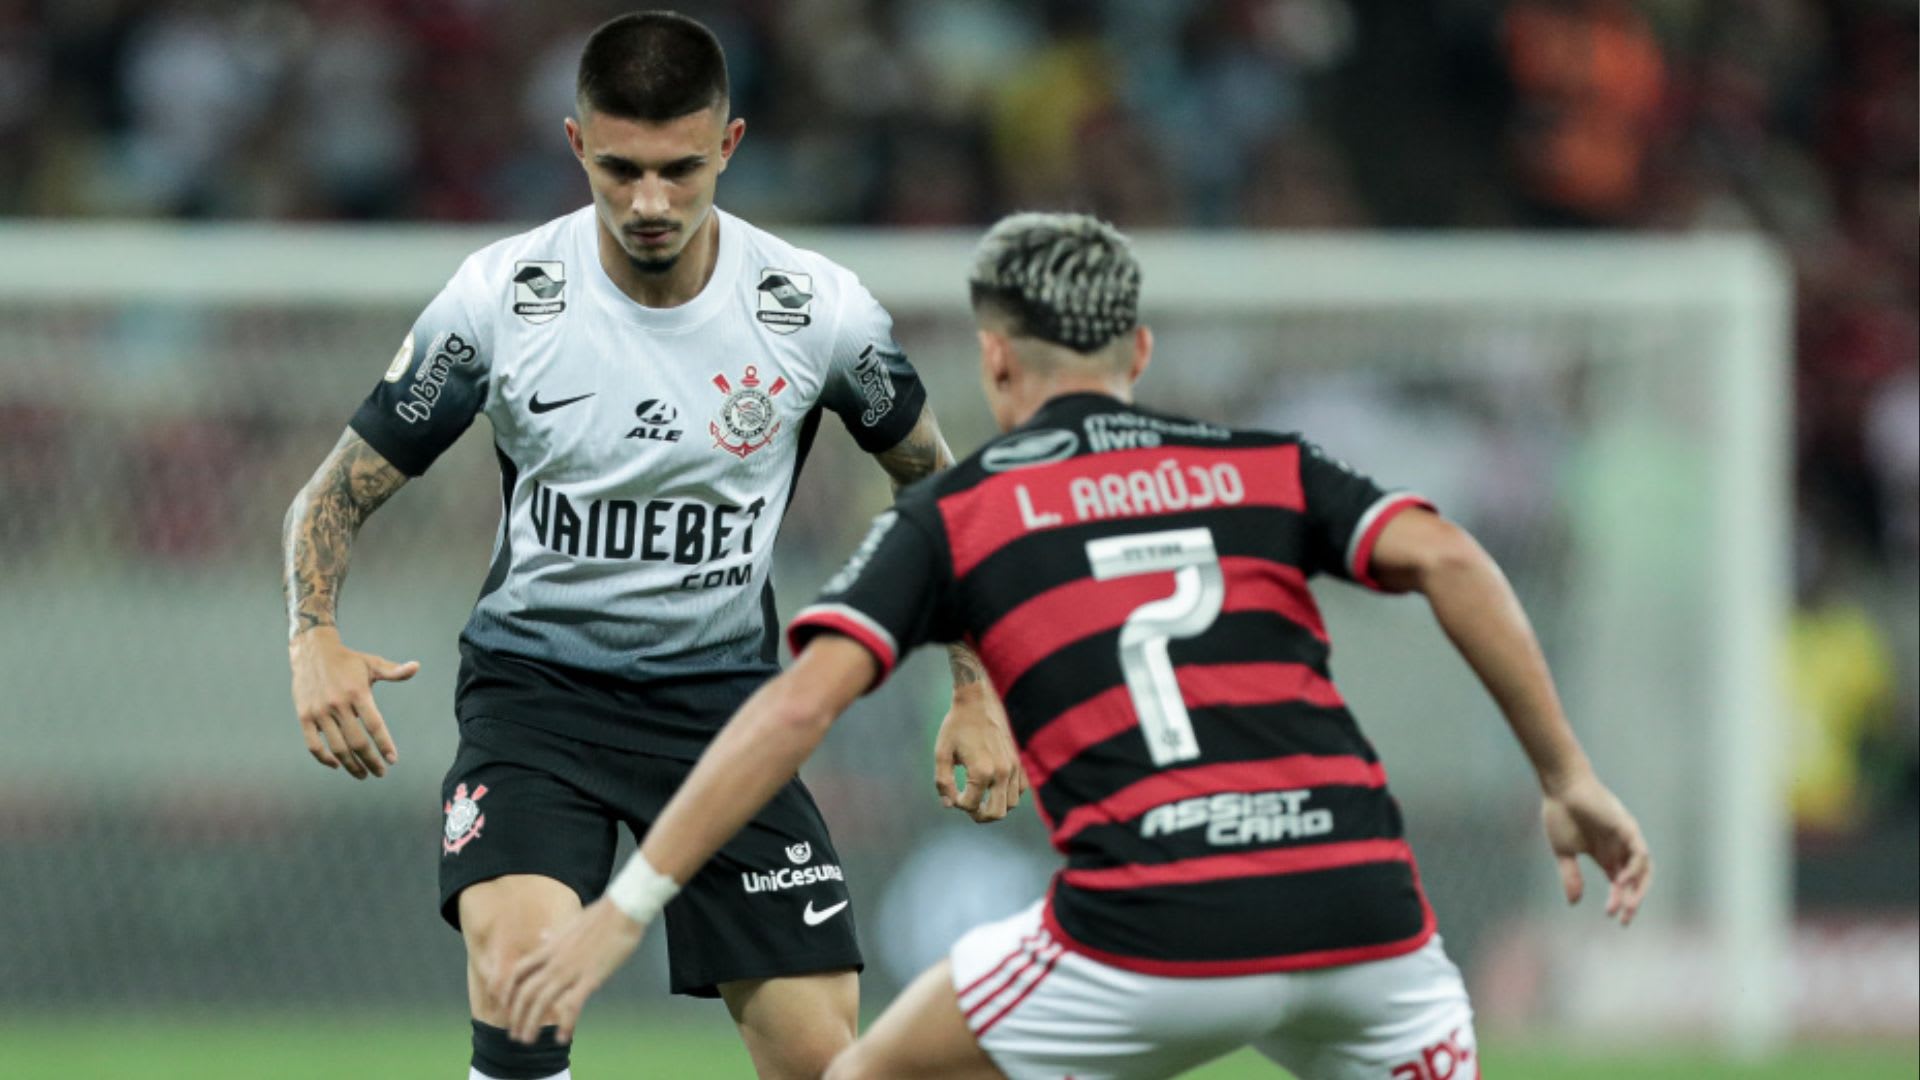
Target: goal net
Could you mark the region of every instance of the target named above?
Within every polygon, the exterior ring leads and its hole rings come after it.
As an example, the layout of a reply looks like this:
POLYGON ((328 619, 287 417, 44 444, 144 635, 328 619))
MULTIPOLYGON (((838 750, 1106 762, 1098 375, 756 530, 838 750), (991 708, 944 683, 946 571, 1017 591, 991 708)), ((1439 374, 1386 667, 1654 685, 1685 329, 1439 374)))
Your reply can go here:
MULTIPOLYGON (((1416 488, 1474 531, 1509 571, 1544 640, 1574 721, 1604 777, 1640 816, 1656 852, 1659 881, 1641 922, 1625 935, 1603 921, 1604 884, 1590 871, 1588 902, 1567 912, 1539 832, 1532 776, 1496 711, 1416 600, 1379 598, 1334 582, 1316 586, 1333 630, 1335 675, 1385 760, 1449 948, 1468 975, 1486 1025, 1606 1032, 1712 1028, 1749 1050, 1786 1033, 1787 826, 1777 773, 1782 704, 1774 656, 1786 606, 1786 284, 1774 256, 1746 239, 1349 238, 1190 234, 1141 237, 1147 317, 1159 344, 1139 396, 1149 405, 1240 425, 1300 430, 1388 485, 1416 488)), ((340 620, 352 646, 425 664, 418 679, 379 691, 403 759, 392 778, 358 786, 308 760, 289 707, 277 554, 281 515, 426 303, 467 253, 503 231, 10 226, 0 234, 0 796, 0 997, 50 1007, 459 1001, 464 983, 458 940, 435 915, 439 777, 452 759, 454 640, 484 574, 500 503, 485 423, 371 519, 357 546, 340 620)), ((973 920, 1012 910, 1034 896, 1051 863, 1035 821, 982 831, 936 808, 928 749, 946 694, 944 662, 923 656, 845 721, 807 772, 845 857, 871 961, 868 1001, 880 1001, 973 920)), ((964 289, 968 236, 821 232, 792 237, 854 268, 892 312, 958 453, 990 436, 964 289)), ((828 424, 784 530, 776 578, 784 611, 808 599, 888 499, 884 476, 828 424)), ((614 990, 645 1010, 661 989, 657 934, 614 990)))

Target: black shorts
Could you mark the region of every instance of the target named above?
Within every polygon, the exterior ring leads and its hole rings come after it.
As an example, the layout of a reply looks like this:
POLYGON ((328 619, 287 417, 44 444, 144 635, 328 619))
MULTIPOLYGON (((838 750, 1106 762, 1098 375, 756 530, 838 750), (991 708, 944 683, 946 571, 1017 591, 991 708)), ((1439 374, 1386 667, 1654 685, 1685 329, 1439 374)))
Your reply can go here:
MULTIPOLYGON (((458 895, 468 886, 508 874, 537 874, 573 887, 584 904, 600 897, 610 880, 618 825, 625 824, 638 841, 692 768, 690 762, 601 746, 493 717, 462 721, 459 749, 443 783, 444 824, 439 878, 442 916, 458 929, 458 895)), ((796 777, 665 907, 671 992, 713 998, 721 983, 862 967, 847 885, 823 819, 807 790, 796 777)))

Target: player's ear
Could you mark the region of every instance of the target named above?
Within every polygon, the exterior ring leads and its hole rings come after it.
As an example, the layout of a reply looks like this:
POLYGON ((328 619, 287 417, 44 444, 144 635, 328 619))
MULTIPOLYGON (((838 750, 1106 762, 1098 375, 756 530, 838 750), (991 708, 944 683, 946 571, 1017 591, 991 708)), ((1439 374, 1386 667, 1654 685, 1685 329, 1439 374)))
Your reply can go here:
POLYGON ((1129 383, 1137 382, 1143 375, 1150 363, 1154 342, 1153 334, 1146 325, 1142 324, 1134 331, 1133 356, 1129 371, 1129 383))
POLYGON ((723 130, 720 148, 720 168, 723 170, 743 138, 746 127, 744 119, 736 117, 727 122, 723 130))
POLYGON ((1005 389, 1012 379, 1011 361, 1013 352, 1010 340, 1003 334, 982 328, 976 331, 980 345, 983 381, 990 387, 1005 389))
POLYGON ((585 166, 585 154, 583 134, 580 123, 574 117, 567 117, 564 121, 564 127, 570 147, 576 158, 585 166))

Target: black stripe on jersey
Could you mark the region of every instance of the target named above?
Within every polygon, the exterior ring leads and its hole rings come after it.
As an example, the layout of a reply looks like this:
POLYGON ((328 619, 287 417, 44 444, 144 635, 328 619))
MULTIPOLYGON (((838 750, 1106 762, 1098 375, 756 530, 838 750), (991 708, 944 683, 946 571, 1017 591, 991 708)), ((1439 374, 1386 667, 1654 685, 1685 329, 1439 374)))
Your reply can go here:
POLYGON ((508 576, 512 562, 512 516, 513 500, 519 476, 518 466, 506 453, 496 440, 494 447, 501 475, 502 505, 500 528, 496 554, 481 588, 479 598, 484 598, 500 587, 508 576))
MULTIPOLYGON (((1313 787, 1299 808, 1304 812, 1327 811, 1331 814, 1331 830, 1311 837, 1283 837, 1247 843, 1210 843, 1211 826, 1203 824, 1147 837, 1143 835, 1144 815, 1131 820, 1086 828, 1068 841, 1066 852, 1070 869, 1095 869, 1124 865, 1145 865, 1226 854, 1240 854, 1315 844, 1374 839, 1401 839, 1404 827, 1398 806, 1385 789, 1342 785, 1313 787)), ((1223 818, 1219 827, 1229 840, 1242 836, 1255 837, 1279 822, 1272 819, 1223 818)), ((1229 796, 1230 804, 1244 810, 1243 800, 1229 796)), ((1099 801, 1095 799, 1075 801, 1080 804, 1099 801)))
MULTIPOLYGON (((1373 764, 1379 757, 1347 711, 1295 702, 1275 705, 1216 707, 1190 711, 1196 739, 1205 755, 1195 766, 1262 760, 1297 754, 1356 757, 1373 764)), ((1139 727, 1128 727, 1113 737, 1092 746, 1050 774, 1035 793, 1050 820, 1058 823, 1076 807, 1100 801, 1162 770, 1151 759, 1139 727)))
POLYGON ((1142 888, 1111 892, 1057 887, 1052 898, 1052 913, 1070 937, 1122 955, 1161 960, 1200 962, 1245 960, 1331 950, 1382 946, 1414 937, 1425 928, 1425 911, 1411 863, 1389 862, 1283 875, 1142 888))
POLYGON ((1295 511, 1259 506, 1182 512, 1155 517, 1096 521, 1031 533, 996 550, 973 569, 966 578, 967 617, 973 625, 990 626, 1028 600, 1058 586, 1092 576, 1085 545, 1094 540, 1165 530, 1204 527, 1212 533, 1216 553, 1222 558, 1251 556, 1302 569, 1306 546, 1304 517, 1295 511))
POLYGON ((808 458, 818 433, 824 413, 823 408, 817 404, 804 417, 798 435, 799 440, 789 487, 787 505, 790 506, 796 492, 801 473, 808 458))
MULTIPOLYGON (((1017 735, 1025 739, 1063 712, 1106 689, 1125 684, 1119 660, 1119 626, 1070 643, 1032 666, 1002 693, 1017 735)), ((1279 613, 1251 610, 1224 614, 1201 636, 1169 642, 1169 658, 1176 667, 1185 664, 1291 663, 1304 664, 1326 677, 1329 648, 1279 613)))
MULTIPOLYGON (((781 626, 771 572, 761 593, 763 635, 760 656, 765 663, 777 665, 781 636, 781 626)), ((823 406, 815 405, 804 417, 798 433, 798 444, 788 491, 786 506, 790 506, 797 491, 801 473, 812 448, 824 415, 823 406)), ((777 533, 769 542, 777 542, 777 533)), ((781 520, 784 525, 785 517, 784 512, 781 520)))

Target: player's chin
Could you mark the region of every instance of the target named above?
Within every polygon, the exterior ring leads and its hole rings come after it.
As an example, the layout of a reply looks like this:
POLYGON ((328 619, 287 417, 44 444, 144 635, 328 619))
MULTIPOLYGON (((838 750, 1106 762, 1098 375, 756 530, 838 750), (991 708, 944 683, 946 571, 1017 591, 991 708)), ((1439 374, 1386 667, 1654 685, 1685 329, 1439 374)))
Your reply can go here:
POLYGON ((641 247, 637 251, 630 247, 625 250, 629 262, 636 270, 646 274, 662 274, 671 270, 677 263, 680 253, 676 251, 671 251, 641 247))
POLYGON ((652 240, 633 233, 622 234, 620 248, 639 273, 667 273, 680 259, 680 246, 673 241, 681 237, 679 233, 667 233, 652 240))

